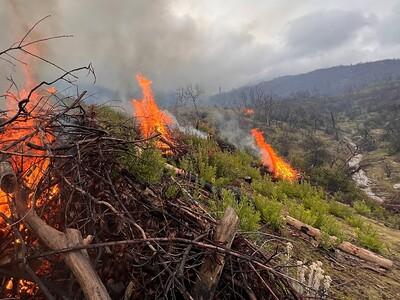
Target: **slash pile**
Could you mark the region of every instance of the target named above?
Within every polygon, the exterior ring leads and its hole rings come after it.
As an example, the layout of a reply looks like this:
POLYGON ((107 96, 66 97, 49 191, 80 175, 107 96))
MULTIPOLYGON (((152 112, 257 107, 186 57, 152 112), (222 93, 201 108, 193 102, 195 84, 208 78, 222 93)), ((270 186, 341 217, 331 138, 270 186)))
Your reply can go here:
MULTIPOLYGON (((83 284, 74 271, 72 254, 89 257, 90 264, 104 286, 107 294, 113 299, 137 299, 146 296, 150 299, 200 299, 196 294, 196 287, 204 260, 212 261, 212 265, 221 264, 221 256, 225 263, 217 284, 214 297, 220 299, 297 299, 296 294, 274 260, 277 253, 267 253, 240 233, 236 234, 231 247, 213 240, 219 223, 205 208, 209 200, 214 196, 193 181, 165 170, 161 183, 147 184, 140 181, 119 159, 122 155, 137 155, 139 160, 141 150, 158 137, 135 139, 134 128, 106 124, 98 120, 94 109, 85 105, 82 94, 75 98, 60 99, 54 95, 53 104, 47 107, 45 113, 30 116, 34 129, 32 134, 51 133, 53 139, 40 139, 40 143, 31 142, 23 138, 17 140, 12 148, 2 150, 1 164, 13 161, 17 155, 20 159, 31 157, 48 160, 45 170, 41 170, 40 180, 29 186, 24 179, 25 174, 13 166, 17 181, 14 192, 9 192, 3 205, 9 209, 8 214, 2 213, 0 237, 0 297, 69 299, 96 298, 96 290, 83 292, 83 284), (63 240, 72 228, 84 238, 75 241, 48 247, 53 241, 63 240), (177 186, 180 191, 172 196, 164 192, 171 185, 177 186), (43 236, 44 230, 52 235, 43 236), (21 153, 11 149, 24 149, 21 153)), ((23 122, 26 116, 20 114, 15 122, 23 122)))

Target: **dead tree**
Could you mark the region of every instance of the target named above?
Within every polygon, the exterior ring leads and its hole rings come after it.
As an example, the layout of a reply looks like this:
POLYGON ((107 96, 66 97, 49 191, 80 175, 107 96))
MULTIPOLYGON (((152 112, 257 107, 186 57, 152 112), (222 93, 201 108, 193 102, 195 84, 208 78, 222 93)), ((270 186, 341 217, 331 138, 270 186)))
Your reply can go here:
POLYGON ((196 116, 196 120, 195 125, 196 129, 198 129, 200 120, 201 118, 200 113, 198 107, 198 103, 201 97, 204 93, 204 90, 198 85, 192 86, 194 85, 190 84, 185 87, 181 88, 178 89, 176 95, 177 99, 177 103, 185 104, 190 102, 193 106, 196 116))

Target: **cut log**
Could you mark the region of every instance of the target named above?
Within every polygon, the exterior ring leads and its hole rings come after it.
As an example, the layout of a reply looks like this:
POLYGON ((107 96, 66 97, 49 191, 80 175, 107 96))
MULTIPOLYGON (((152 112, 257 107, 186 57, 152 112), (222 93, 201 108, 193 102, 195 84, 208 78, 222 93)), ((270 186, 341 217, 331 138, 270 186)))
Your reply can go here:
POLYGON ((320 242, 322 238, 322 234, 320 230, 304 223, 296 219, 289 216, 286 216, 286 223, 294 227, 304 233, 314 238, 319 242, 320 242))
POLYGON ((351 254, 364 260, 367 261, 371 262, 377 265, 386 269, 390 269, 393 265, 393 261, 390 260, 380 256, 370 251, 360 247, 354 245, 349 242, 343 242, 338 245, 337 244, 337 248, 347 253, 351 254))
MULTIPOLYGON (((349 242, 342 242, 338 244, 335 247, 346 253, 350 254, 359 258, 366 261, 371 262, 377 265, 386 269, 390 269, 393 265, 393 261, 389 260, 368 250, 357 246, 349 242)), ((322 238, 322 234, 320 230, 304 223, 296 219, 286 215, 286 222, 297 229, 311 237, 318 241, 316 242, 321 242, 322 238)), ((334 236, 330 236, 329 238, 332 243, 336 245, 338 238, 334 236)))
MULTIPOLYGON (((18 189, 15 196, 16 200, 16 208, 19 216, 24 217, 23 221, 41 241, 44 245, 53 250, 59 250, 65 248, 72 247, 82 243, 82 237, 80 232, 75 229, 66 229, 65 234, 50 226, 39 217, 34 209, 29 209, 26 204, 27 197, 27 192, 22 189, 18 189)), ((111 299, 105 287, 101 281, 98 275, 95 271, 90 262, 85 251, 79 250, 64 254, 64 261, 73 273, 83 292, 86 299, 92 300, 111 299)))
MULTIPOLYGON (((198 279, 194 287, 193 294, 194 299, 199 300, 213 299, 214 294, 219 281, 220 276, 225 264, 225 255, 221 254, 215 254, 214 256, 206 257, 201 267, 198 279)), ((239 223, 239 219, 233 208, 228 207, 225 212, 224 216, 217 226, 213 237, 214 241, 225 246, 225 247, 230 248, 234 239, 239 223)))

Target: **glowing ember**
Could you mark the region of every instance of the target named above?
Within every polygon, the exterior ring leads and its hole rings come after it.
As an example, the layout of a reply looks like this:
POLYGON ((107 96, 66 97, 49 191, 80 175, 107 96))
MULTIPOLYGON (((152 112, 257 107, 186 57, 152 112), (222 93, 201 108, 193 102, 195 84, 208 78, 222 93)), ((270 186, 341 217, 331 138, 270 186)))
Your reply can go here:
POLYGON ((277 178, 280 178, 285 180, 292 181, 296 180, 298 176, 297 172, 286 162, 280 157, 277 154, 274 150, 265 140, 261 130, 253 128, 251 132, 261 153, 261 159, 264 165, 268 167, 269 171, 277 178))
POLYGON ((248 116, 253 115, 255 113, 253 109, 249 108, 245 108, 243 111, 244 114, 248 116))
MULTIPOLYGON (((153 93, 151 87, 152 81, 137 73, 136 78, 142 90, 143 98, 139 100, 132 99, 132 104, 135 110, 135 116, 140 124, 140 132, 144 138, 148 138, 158 133, 168 142, 173 143, 170 134, 168 127, 173 124, 173 119, 164 112, 159 109, 155 101, 153 93)), ((166 144, 161 142, 157 142, 157 147, 163 150, 168 150, 170 147, 166 144)))

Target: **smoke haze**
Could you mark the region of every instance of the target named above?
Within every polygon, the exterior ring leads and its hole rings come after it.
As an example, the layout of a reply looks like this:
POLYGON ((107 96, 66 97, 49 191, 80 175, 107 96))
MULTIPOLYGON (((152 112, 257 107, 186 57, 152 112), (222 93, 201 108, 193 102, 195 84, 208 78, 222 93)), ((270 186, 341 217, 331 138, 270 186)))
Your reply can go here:
MULTIPOLYGON (((319 67, 396 57, 400 49, 400 10, 396 0, 378 1, 351 1, 339 0, 329 4, 324 1, 238 1, 203 1, 123 0, 117 1, 101 0, 71 1, 52 0, 30 1, 16 0, 12 1, 2 0, 0 4, 0 24, 2 31, 0 49, 5 48, 22 36, 31 25, 46 15, 53 15, 43 23, 31 38, 60 34, 73 34, 74 38, 52 41, 42 45, 42 54, 66 69, 82 66, 92 62, 96 72, 99 86, 117 92, 121 99, 129 99, 138 88, 133 76, 139 71, 153 79, 155 89, 169 92, 190 82, 201 84, 209 94, 221 90, 228 90, 237 86, 286 74, 308 71, 319 67)), ((18 75, 18 69, 1 62, 2 66, 0 74, 1 88, 6 84, 5 75, 18 75)), ((55 69, 39 63, 37 67, 42 80, 59 73, 55 69)))

